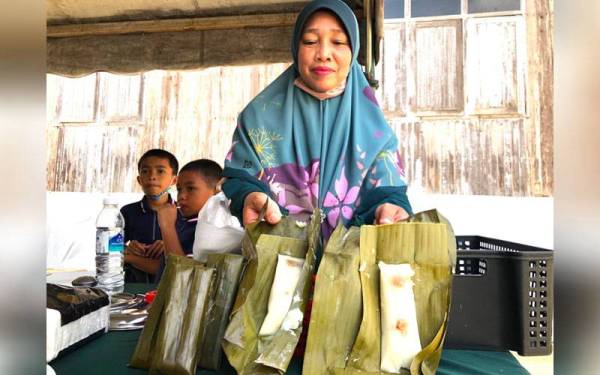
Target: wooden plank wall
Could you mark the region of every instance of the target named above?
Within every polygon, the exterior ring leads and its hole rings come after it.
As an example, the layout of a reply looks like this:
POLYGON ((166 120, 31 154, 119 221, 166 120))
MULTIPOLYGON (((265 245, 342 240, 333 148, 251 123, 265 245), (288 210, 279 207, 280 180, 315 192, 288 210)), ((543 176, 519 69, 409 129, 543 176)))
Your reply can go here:
POLYGON ((535 164, 533 168, 535 175, 531 177, 530 183, 534 188, 535 194, 551 196, 553 191, 553 94, 554 90, 553 81, 553 6, 554 0, 526 0, 527 11, 525 15, 527 38, 527 87, 526 91, 527 101, 527 110, 529 117, 529 131, 528 138, 537 140, 530 143, 530 151, 535 164))
POLYGON ((527 0, 525 15, 511 14, 501 16, 467 17, 463 19, 409 20, 386 24, 382 64, 377 68, 382 85, 377 95, 388 120, 398 136, 405 163, 408 183, 411 189, 432 193, 520 196, 551 196, 553 188, 552 161, 552 97, 552 10, 548 0, 527 0))
MULTIPOLYGON (((412 20, 386 24, 381 63, 376 70, 381 83, 377 95, 387 119, 399 138, 399 145, 406 167, 406 178, 411 189, 432 193, 519 196, 551 196, 553 187, 552 164, 552 68, 552 7, 548 0, 526 0, 526 14, 429 20, 412 20)), ((288 63, 245 66, 215 67, 194 71, 152 71, 128 76, 99 73, 75 79, 48 75, 48 189, 58 191, 139 191, 135 183, 136 161, 145 150, 156 147, 174 151, 182 164, 195 158, 206 157, 222 162, 228 149, 238 113, 255 95, 287 67, 288 63)))
POLYGON ((530 175, 528 147, 522 147, 525 135, 522 119, 481 119, 473 118, 468 120, 419 120, 411 121, 396 119, 389 121, 398 136, 400 154, 404 156, 406 177, 412 189, 423 189, 429 192, 444 194, 462 194, 524 196, 531 195, 531 188, 528 183, 530 175))
POLYGON ((79 78, 67 78, 49 75, 47 80, 48 120, 47 136, 48 150, 47 189, 53 191, 98 192, 140 192, 135 179, 137 172, 137 160, 147 149, 159 147, 174 152, 181 164, 199 158, 210 158, 222 164, 229 147, 239 111, 261 90, 290 64, 276 64, 239 67, 218 67, 195 71, 154 71, 129 76, 98 73, 79 78))

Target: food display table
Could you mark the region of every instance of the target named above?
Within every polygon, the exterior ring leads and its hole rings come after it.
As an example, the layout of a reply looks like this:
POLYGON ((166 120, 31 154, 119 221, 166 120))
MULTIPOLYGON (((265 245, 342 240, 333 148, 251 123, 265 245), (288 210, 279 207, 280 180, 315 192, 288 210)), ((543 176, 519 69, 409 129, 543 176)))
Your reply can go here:
MULTIPOLYGON (((67 353, 63 354, 49 364, 58 375, 67 375, 144 374, 148 371, 128 367, 128 363, 137 343, 141 330, 134 331, 111 331, 67 353)), ((528 373, 510 352, 475 351, 467 350, 451 350, 445 349, 443 353, 437 374, 443 375, 488 374, 507 374, 516 375, 528 373)), ((198 369, 197 375, 236 374, 234 369, 225 360, 223 368, 218 372, 198 369)), ((301 374, 302 362, 300 358, 294 358, 288 369, 287 374, 301 374)), ((148 290, 149 285, 141 284, 131 284, 126 286, 126 291, 133 293, 140 293, 148 290)))

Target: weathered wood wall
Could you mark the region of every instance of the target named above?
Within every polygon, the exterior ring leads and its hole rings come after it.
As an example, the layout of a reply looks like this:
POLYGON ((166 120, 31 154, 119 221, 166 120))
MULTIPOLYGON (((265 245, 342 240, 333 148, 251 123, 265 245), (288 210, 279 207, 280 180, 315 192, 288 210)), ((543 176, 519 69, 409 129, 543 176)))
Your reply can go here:
POLYGON ((552 7, 548 0, 527 0, 525 14, 511 14, 500 16, 457 17, 453 19, 406 20, 386 25, 382 63, 378 68, 382 88, 376 93, 386 115, 399 138, 401 152, 405 159, 407 179, 411 188, 434 193, 524 196, 551 196, 553 188, 552 162, 552 104, 553 90, 552 7))
POLYGON ((48 75, 47 85, 48 99, 48 126, 47 131, 48 153, 48 190, 86 192, 132 192, 139 191, 135 178, 137 174, 137 160, 147 149, 159 147, 174 152, 181 164, 201 157, 210 158, 222 164, 229 147, 239 111, 261 90, 286 68, 288 64, 277 64, 228 68, 219 67, 187 72, 155 71, 129 76, 98 73, 75 79, 48 75))
MULTIPOLYGON (((407 181, 412 189, 435 193, 522 196, 551 196, 553 187, 552 164, 552 102, 553 92, 552 7, 548 0, 526 0, 526 13, 499 16, 457 17, 450 19, 409 20, 386 24, 381 64, 377 67, 381 85, 377 95, 386 116, 399 138, 400 150, 405 160, 407 181)), ((154 71, 128 76, 99 73, 76 79, 48 75, 48 189, 60 191, 138 191, 135 181, 137 158, 148 148, 159 147, 173 151, 182 163, 203 156, 222 162, 228 149, 238 113, 248 101, 285 69, 287 63, 263 65, 209 68, 197 71, 154 71)))
POLYGON ((553 6, 554 0, 526 0, 527 11, 525 15, 526 19, 527 47, 527 102, 529 126, 528 139, 536 140, 530 142, 530 152, 533 156, 535 176, 530 177, 530 183, 534 188, 536 194, 548 196, 553 195, 553 178, 554 174, 553 163, 553 100, 554 88, 553 73, 554 69, 553 60, 553 6))
POLYGON ((466 120, 419 120, 411 121, 393 118, 390 122, 399 139, 399 150, 405 161, 405 170, 411 189, 422 189, 429 192, 445 194, 463 194, 525 196, 532 195, 532 188, 528 183, 530 176, 530 156, 527 147, 522 147, 526 142, 526 135, 522 119, 494 119, 473 118, 466 120))

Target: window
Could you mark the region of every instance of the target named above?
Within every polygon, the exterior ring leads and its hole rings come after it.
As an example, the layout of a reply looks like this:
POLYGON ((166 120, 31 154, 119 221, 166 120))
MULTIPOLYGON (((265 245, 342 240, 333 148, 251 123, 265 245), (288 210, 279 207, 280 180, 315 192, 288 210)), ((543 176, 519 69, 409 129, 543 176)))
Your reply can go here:
POLYGON ((60 87, 62 94, 56 98, 58 103, 53 111, 48 114, 59 122, 64 123, 92 123, 95 121, 96 111, 95 103, 96 97, 95 89, 97 82, 97 78, 95 74, 84 76, 85 77, 64 79, 56 82, 60 87))
POLYGON ((463 106, 462 59, 462 41, 461 24, 459 20, 447 20, 449 21, 422 22, 417 24, 415 32, 416 56, 415 62, 416 82, 416 98, 415 109, 419 112, 442 111, 461 111, 463 106))
POLYGON ((520 10, 521 4, 521 0, 468 0, 468 12, 471 13, 495 12, 506 11, 516 11, 520 10))
POLYGON ((404 18, 404 10, 405 4, 404 0, 385 0, 384 5, 384 15, 385 19, 391 19, 404 18))
POLYGON ((509 16, 507 17, 495 17, 475 18, 467 21, 466 31, 469 36, 466 42, 466 59, 465 70, 468 101, 468 112, 475 114, 497 114, 524 113, 524 74, 524 39, 525 35, 522 16, 509 16))
POLYGON ((411 0, 411 17, 424 17, 448 15, 457 15, 461 13, 461 0, 411 0))
POLYGON ((379 74, 382 78, 382 88, 379 92, 384 111, 395 116, 461 116, 498 115, 519 116, 525 114, 526 42, 524 13, 521 9, 521 0, 424 0, 398 1, 385 1, 386 9, 386 19, 382 66, 379 74), (503 13, 495 16, 495 11, 503 13))

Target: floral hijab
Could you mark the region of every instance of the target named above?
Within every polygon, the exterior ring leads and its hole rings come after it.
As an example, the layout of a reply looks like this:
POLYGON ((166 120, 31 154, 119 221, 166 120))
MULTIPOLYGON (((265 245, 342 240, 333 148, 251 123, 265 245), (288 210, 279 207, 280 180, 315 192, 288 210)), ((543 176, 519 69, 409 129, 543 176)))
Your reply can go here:
MULTIPOLYGON (((250 174, 267 185, 273 198, 293 216, 306 219, 317 207, 326 215, 323 231, 326 238, 341 219, 346 225, 354 218, 357 211, 373 211, 374 207, 360 207, 361 200, 370 204, 379 202, 374 196, 378 187, 394 187, 393 191, 405 195, 404 171, 398 154, 396 137, 386 121, 356 59, 359 48, 358 24, 353 13, 346 4, 338 0, 317 0, 307 5, 299 15, 295 27, 292 44, 293 64, 249 103, 240 114, 231 149, 226 157, 224 174, 229 177, 250 174), (304 24, 314 12, 325 8, 336 15, 344 26, 351 42, 353 57, 343 94, 320 101, 293 83, 298 76, 297 68, 298 46, 304 24)), ((224 191, 234 191, 233 186, 242 180, 231 179, 224 191)), ((385 196, 391 195, 387 188, 385 196)))

